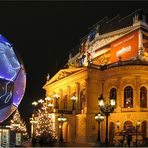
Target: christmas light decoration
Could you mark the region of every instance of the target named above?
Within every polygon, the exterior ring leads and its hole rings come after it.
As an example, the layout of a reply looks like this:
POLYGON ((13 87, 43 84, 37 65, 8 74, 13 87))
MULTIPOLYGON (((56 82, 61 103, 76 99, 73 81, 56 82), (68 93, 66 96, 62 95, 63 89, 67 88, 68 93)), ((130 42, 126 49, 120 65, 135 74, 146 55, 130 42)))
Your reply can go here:
MULTIPOLYGON (((36 137, 42 138, 40 137, 47 137, 45 138, 50 139, 49 142, 54 139, 54 141, 57 137, 56 138, 55 125, 55 117, 51 112, 51 111, 53 107, 53 99, 48 97, 47 96, 44 100, 42 99, 38 100, 38 104, 39 104, 36 109, 36 113, 31 116, 34 116, 35 114, 36 121, 37 121, 34 127, 33 133, 35 134, 32 134, 36 137)), ((31 104, 34 105, 34 104, 35 103, 31 104)))
POLYGON ((27 138, 27 130, 25 122, 22 120, 18 110, 18 108, 13 116, 13 118, 10 122, 10 126, 12 131, 16 131, 17 132, 18 131, 22 133, 22 137, 23 139, 27 138))

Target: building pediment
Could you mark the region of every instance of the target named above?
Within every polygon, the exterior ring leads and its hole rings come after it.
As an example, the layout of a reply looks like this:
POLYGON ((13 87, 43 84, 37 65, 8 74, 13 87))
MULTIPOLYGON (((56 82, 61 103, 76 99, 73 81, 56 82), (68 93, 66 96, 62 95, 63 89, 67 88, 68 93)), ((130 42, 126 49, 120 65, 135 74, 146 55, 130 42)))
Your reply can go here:
POLYGON ((68 69, 62 69, 58 72, 48 81, 47 81, 46 85, 50 84, 57 81, 67 77, 77 72, 82 70, 83 69, 85 68, 70 68, 68 69))

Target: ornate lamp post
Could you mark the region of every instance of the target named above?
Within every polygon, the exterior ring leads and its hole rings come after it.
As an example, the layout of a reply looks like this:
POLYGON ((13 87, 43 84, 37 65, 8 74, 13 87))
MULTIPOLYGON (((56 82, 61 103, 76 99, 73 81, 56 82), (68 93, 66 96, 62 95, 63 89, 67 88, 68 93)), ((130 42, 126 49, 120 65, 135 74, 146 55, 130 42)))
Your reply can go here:
POLYGON ((49 103, 48 106, 48 107, 52 108, 50 107, 53 107, 53 104, 51 103, 49 103))
POLYGON ((31 137, 34 137, 34 126, 37 122, 36 118, 35 120, 36 109, 36 105, 37 107, 39 100, 38 102, 34 101, 35 102, 32 102, 33 107, 34 105, 33 115, 32 113, 32 118, 30 118, 31 128, 31 137))
POLYGON ((31 136, 34 137, 34 125, 38 122, 35 118, 33 113, 32 118, 30 118, 30 122, 32 126, 31 127, 31 136))
POLYGON ((104 120, 104 116, 99 112, 99 113, 95 115, 95 119, 98 123, 98 137, 97 140, 99 144, 100 142, 100 122, 104 120))
POLYGON ((39 103, 35 101, 33 102, 32 103, 33 107, 34 105, 33 113, 37 112, 36 111, 36 107, 38 104, 39 103))
POLYGON ((59 142, 62 143, 63 143, 63 138, 62 127, 63 123, 68 119, 62 114, 59 116, 58 117, 59 125, 60 131, 60 135, 59 142))
POLYGON ((46 106, 48 106, 48 104, 51 99, 52 98, 47 97, 45 98, 46 102, 46 106))
POLYGON ((31 103, 33 104, 31 105, 37 106, 38 103, 35 101, 31 103))
POLYGON ((101 111, 106 117, 106 137, 105 142, 107 146, 108 144, 108 118, 110 115, 110 113, 114 111, 115 105, 115 99, 110 99, 110 103, 109 104, 104 102, 103 94, 101 94, 101 96, 99 98, 99 106, 101 111))
POLYGON ((38 102, 39 103, 43 104, 45 102, 43 101, 45 100, 42 99, 38 100, 38 102))
POLYGON ((46 102, 45 106, 46 105, 48 111, 51 112, 52 110, 53 104, 51 102, 52 98, 46 97, 46 99, 45 97, 46 102))
POLYGON ((138 130, 140 126, 140 120, 138 120, 136 124, 136 148, 138 145, 137 141, 138 142, 137 138, 138 134, 138 130))
POLYGON ((57 94, 56 94, 53 96, 55 100, 55 109, 58 109, 58 100, 60 96, 57 94))
POLYGON ((73 105, 72 109, 74 112, 75 108, 75 102, 77 98, 76 96, 72 96, 71 98, 73 105))

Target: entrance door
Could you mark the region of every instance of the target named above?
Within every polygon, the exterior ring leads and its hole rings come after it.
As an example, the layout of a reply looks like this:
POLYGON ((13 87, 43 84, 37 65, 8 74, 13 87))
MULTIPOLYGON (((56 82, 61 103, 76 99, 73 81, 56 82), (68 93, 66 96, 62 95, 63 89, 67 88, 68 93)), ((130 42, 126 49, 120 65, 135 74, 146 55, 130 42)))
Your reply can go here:
POLYGON ((142 136, 144 141, 146 140, 146 131, 147 127, 146 123, 147 125, 146 121, 143 121, 142 124, 142 134, 143 132, 142 136))
POLYGON ((112 122, 110 122, 109 129, 109 142, 112 143, 114 138, 114 134, 115 130, 114 131, 115 127, 115 124, 112 122))

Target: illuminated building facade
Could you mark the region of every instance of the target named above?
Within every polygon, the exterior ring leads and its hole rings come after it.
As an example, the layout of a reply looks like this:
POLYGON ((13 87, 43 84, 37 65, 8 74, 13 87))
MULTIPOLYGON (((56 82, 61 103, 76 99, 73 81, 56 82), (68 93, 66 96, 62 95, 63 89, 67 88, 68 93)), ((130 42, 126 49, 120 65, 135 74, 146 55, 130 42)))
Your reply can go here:
MULTIPOLYGON (((74 55, 70 53, 68 64, 67 62, 68 68, 62 69, 49 80, 46 83, 43 88, 46 90, 46 97, 52 98, 49 103, 53 104, 51 110, 55 115, 55 125, 57 129, 57 135, 59 135, 58 117, 62 112, 68 118, 63 124, 63 138, 65 142, 92 143, 97 141, 98 129, 98 125, 95 119, 95 114, 99 112, 98 101, 99 96, 103 94, 106 102, 113 98, 116 100, 116 106, 113 113, 110 113, 108 125, 108 138, 110 143, 114 143, 123 139, 123 137, 130 134, 132 143, 134 144, 137 137, 139 143, 144 141, 148 136, 148 97, 147 93, 148 89, 148 33, 147 15, 143 11, 139 10, 127 17, 119 20, 115 18, 108 22, 105 18, 97 24, 94 27, 88 36, 83 38, 78 53, 74 55), (136 132, 136 125, 139 120, 140 122, 140 126, 136 132), (110 30, 104 30, 105 24, 108 29, 110 25, 110 30), (72 101, 71 97, 76 97, 76 99, 72 101), (60 95, 57 97, 52 97, 56 94, 60 95), (117 26, 112 28, 113 24, 117 26)), ((105 123, 106 119, 104 117, 104 121, 101 121, 100 126, 100 130, 101 142, 105 142, 105 123)))

